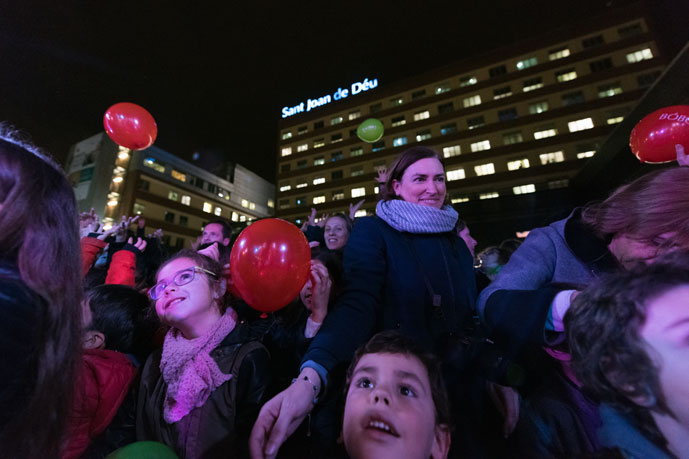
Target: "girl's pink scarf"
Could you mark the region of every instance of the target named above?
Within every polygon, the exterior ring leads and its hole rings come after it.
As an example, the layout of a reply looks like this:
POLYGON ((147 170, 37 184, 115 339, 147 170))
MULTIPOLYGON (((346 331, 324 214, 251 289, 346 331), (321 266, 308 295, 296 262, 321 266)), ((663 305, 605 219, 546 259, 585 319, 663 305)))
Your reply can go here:
POLYGON ((167 391, 164 404, 164 418, 167 423, 173 423, 179 421, 197 407, 202 407, 213 391, 231 378, 231 374, 223 374, 210 354, 235 327, 237 319, 237 313, 229 307, 227 311, 206 334, 191 340, 185 339, 180 331, 173 328, 168 331, 165 337, 160 367, 163 378, 167 385, 167 391))

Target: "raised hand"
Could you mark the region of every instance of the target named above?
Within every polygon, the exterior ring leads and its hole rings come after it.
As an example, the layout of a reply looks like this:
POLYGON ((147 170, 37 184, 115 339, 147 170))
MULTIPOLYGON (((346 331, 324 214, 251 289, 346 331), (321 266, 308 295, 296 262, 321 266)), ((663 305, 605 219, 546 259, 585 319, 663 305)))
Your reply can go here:
POLYGON ((349 209, 349 214, 350 220, 354 221, 355 215, 356 213, 363 204, 365 201, 365 199, 363 199, 353 205, 350 202, 349 209))
POLYGON ((147 245, 147 243, 145 239, 141 238, 137 238, 136 242, 134 242, 132 237, 129 237, 127 242, 137 248, 140 252, 144 252, 147 245))
POLYGON ((312 284, 311 315, 311 319, 316 322, 322 323, 326 316, 328 311, 328 306, 332 284, 327 268, 321 263, 315 263, 312 260, 311 265, 310 277, 312 284))
POLYGON ((324 228, 326 220, 329 218, 329 214, 323 214, 319 220, 317 221, 316 225, 322 228, 324 228))
POLYGON ((308 226, 315 226, 316 224, 316 215, 317 213, 315 208, 311 208, 311 212, 309 216, 307 218, 307 222, 308 226))
POLYGON ((379 167, 377 171, 377 178, 376 176, 375 180, 377 183, 382 184, 386 183, 388 179, 388 175, 386 167, 382 166, 384 167, 379 167))
POLYGON ((203 249, 197 251, 199 253, 208 257, 216 261, 216 262, 219 261, 219 254, 218 243, 216 242, 203 249))
POLYGON ((683 145, 679 144, 678 144, 674 146, 676 151, 677 157, 677 161, 680 166, 689 166, 689 155, 685 154, 685 151, 683 145))

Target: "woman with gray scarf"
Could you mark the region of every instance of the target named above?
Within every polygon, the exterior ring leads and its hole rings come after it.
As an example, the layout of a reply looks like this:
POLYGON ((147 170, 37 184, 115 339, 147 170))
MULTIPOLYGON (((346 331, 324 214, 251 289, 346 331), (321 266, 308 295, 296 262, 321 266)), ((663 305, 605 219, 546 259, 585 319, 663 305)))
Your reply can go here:
POLYGON ((395 329, 416 340, 429 351, 436 353, 447 362, 455 358, 446 351, 471 320, 476 294, 472 257, 465 243, 453 232, 459 214, 447 202, 444 167, 438 154, 428 147, 415 147, 402 152, 388 170, 387 179, 381 187, 381 198, 376 209, 376 216, 359 219, 344 250, 345 290, 310 346, 303 360, 300 373, 291 386, 264 405, 252 432, 250 445, 253 457, 275 457, 280 446, 294 431, 328 390, 329 377, 335 368, 349 362, 355 349, 379 331, 395 329))

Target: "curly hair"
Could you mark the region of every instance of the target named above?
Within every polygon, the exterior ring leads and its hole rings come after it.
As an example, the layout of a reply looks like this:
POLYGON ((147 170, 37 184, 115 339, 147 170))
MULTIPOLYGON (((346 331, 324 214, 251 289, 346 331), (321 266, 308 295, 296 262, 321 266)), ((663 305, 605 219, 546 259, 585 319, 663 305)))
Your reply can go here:
POLYGON ((659 379, 659 363, 650 352, 640 333, 646 319, 649 303, 661 295, 674 288, 689 284, 689 252, 675 252, 662 257, 651 265, 639 265, 633 269, 604 277, 577 296, 565 316, 564 322, 572 359, 572 367, 584 390, 596 399, 631 417, 649 439, 662 446, 665 442, 650 414, 650 410, 672 415, 671 408, 667 405, 659 379), (646 401, 642 406, 633 399, 646 401))

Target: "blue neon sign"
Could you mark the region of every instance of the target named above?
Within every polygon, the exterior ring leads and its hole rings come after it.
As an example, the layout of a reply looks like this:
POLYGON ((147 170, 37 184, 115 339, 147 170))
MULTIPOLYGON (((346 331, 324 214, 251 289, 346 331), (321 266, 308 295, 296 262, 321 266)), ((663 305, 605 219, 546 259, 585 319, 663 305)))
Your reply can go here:
POLYGON ((350 88, 339 88, 332 95, 328 94, 315 99, 307 98, 306 102, 301 102, 300 104, 290 107, 282 107, 282 118, 286 118, 297 114, 307 112, 315 108, 349 97, 349 95, 355 95, 377 87, 378 83, 377 77, 370 80, 367 78, 360 82, 356 82, 351 84, 350 88))

